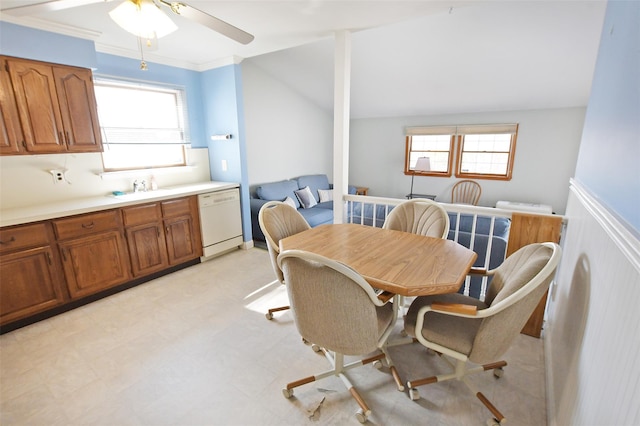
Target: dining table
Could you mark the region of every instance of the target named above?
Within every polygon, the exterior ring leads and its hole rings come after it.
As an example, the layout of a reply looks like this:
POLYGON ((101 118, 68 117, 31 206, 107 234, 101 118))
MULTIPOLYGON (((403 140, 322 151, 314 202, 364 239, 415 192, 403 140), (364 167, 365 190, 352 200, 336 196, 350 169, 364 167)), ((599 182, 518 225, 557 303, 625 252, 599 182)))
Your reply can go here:
MULTIPOLYGON (((279 240, 280 253, 289 250, 301 250, 311 252, 338 261, 350 267, 360 274, 371 286, 387 294, 387 299, 394 298, 394 311, 397 316, 404 297, 454 293, 459 290, 477 257, 475 252, 451 240, 357 224, 324 224, 279 240)), ((400 392, 404 390, 403 382, 387 351, 388 347, 411 343, 413 338, 402 338, 389 341, 392 326, 385 331, 383 350, 386 356, 389 368, 400 392)))
POLYGON ((282 239, 279 244, 281 252, 287 250, 301 250, 311 252, 340 262, 352 268, 362 276, 375 288, 402 296, 418 296, 449 293, 454 293, 459 290, 477 257, 475 252, 451 240, 357 224, 324 224, 282 239))

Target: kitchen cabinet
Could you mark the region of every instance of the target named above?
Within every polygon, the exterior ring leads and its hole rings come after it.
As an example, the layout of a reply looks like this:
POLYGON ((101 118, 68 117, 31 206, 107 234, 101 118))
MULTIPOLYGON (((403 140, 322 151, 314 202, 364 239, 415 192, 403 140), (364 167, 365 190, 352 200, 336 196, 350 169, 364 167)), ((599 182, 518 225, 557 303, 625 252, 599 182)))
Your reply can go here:
POLYGON ((151 203, 122 208, 123 219, 131 261, 133 275, 137 277, 160 271, 168 267, 190 261, 202 255, 199 220, 196 197, 186 197, 155 203, 151 203))
MULTIPOLYGON (((23 137, 18 151, 4 150, 1 153, 27 153, 102 152, 102 145, 97 115, 97 110, 91 70, 80 68, 3 56, 2 61, 4 72, 8 72, 11 90, 15 99, 23 137)), ((8 91, 7 82, 3 81, 3 92, 8 91)))
POLYGON ((68 295, 65 290, 57 256, 54 250, 53 232, 49 223, 37 223, 0 229, 0 326, 4 324, 60 306, 68 300, 68 295))
POLYGON ((131 279, 131 269, 127 247, 124 236, 121 217, 118 209, 82 215, 52 221, 57 238, 62 260, 63 270, 70 296, 74 299, 90 295, 126 282, 131 279))
POLYGON ((19 154, 23 147, 24 140, 15 99, 8 70, 4 67, 0 67, 0 147, 0 154, 19 154))
POLYGON ((164 201, 161 204, 163 222, 166 234, 166 239, 169 262, 172 265, 182 263, 193 259, 202 256, 202 244, 199 218, 197 202, 196 196, 187 197, 164 201))
POLYGON ((146 204, 123 208, 122 212, 127 242, 131 259, 132 272, 135 277, 146 275, 165 269, 169 266, 169 262, 160 202, 146 204))

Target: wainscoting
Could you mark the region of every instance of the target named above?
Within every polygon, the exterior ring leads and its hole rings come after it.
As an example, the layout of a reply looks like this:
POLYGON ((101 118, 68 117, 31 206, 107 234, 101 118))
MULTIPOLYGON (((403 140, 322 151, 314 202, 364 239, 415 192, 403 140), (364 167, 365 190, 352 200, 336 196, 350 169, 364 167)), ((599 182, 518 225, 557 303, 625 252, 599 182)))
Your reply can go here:
POLYGON ((640 239, 626 228, 578 182, 572 180, 566 214, 568 225, 563 243, 564 250, 556 284, 552 288, 548 306, 545 345, 549 425, 579 424, 584 425, 640 425, 640 411, 637 404, 640 399, 640 310, 638 306, 640 299, 640 239))

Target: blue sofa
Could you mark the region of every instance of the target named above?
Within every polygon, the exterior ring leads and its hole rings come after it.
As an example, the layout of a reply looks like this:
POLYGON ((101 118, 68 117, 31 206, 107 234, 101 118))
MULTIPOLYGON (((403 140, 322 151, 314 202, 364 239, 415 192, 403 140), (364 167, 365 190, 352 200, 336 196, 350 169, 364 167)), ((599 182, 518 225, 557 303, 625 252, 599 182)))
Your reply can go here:
MULTIPOLYGON (((255 187, 250 200, 250 204, 253 239, 259 241, 265 241, 265 237, 260 228, 258 221, 258 214, 261 207, 269 201, 284 201, 287 197, 291 198, 299 211, 312 228, 322 224, 333 223, 333 201, 319 202, 319 189, 324 190, 332 189, 334 187, 329 183, 327 175, 323 174, 317 174, 315 175, 305 175, 293 179, 261 184, 255 187), (303 208, 300 203, 294 191, 307 187, 308 185, 317 203, 312 208, 303 208)), ((356 189, 354 186, 349 186, 349 193, 354 195, 356 189)))

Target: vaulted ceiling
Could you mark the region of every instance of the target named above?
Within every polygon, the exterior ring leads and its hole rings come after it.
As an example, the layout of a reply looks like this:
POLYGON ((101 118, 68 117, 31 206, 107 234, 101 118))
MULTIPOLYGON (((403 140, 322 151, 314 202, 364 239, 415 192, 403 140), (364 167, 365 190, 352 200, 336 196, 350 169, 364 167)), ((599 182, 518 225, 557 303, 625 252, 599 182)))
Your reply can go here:
MULTIPOLYGON (((252 1, 235 0, 231 1, 186 1, 191 5, 253 34, 256 39, 247 45, 241 45, 201 25, 171 14, 179 30, 159 40, 158 51, 144 53, 147 60, 202 71, 226 63, 248 60, 329 111, 333 106, 333 32, 341 30, 352 30, 352 55, 351 112, 353 117, 373 117, 586 106, 588 99, 606 5, 606 1, 543 1, 539 0, 465 1, 413 0, 408 1, 328 0, 252 1)), ((122 1, 112 0, 28 16, 16 16, 7 10, 0 15, 2 21, 93 39, 98 51, 135 58, 139 57, 137 38, 117 26, 107 14, 122 1)), ((39 2, 43 0, 2 0, 2 9, 39 2)))

